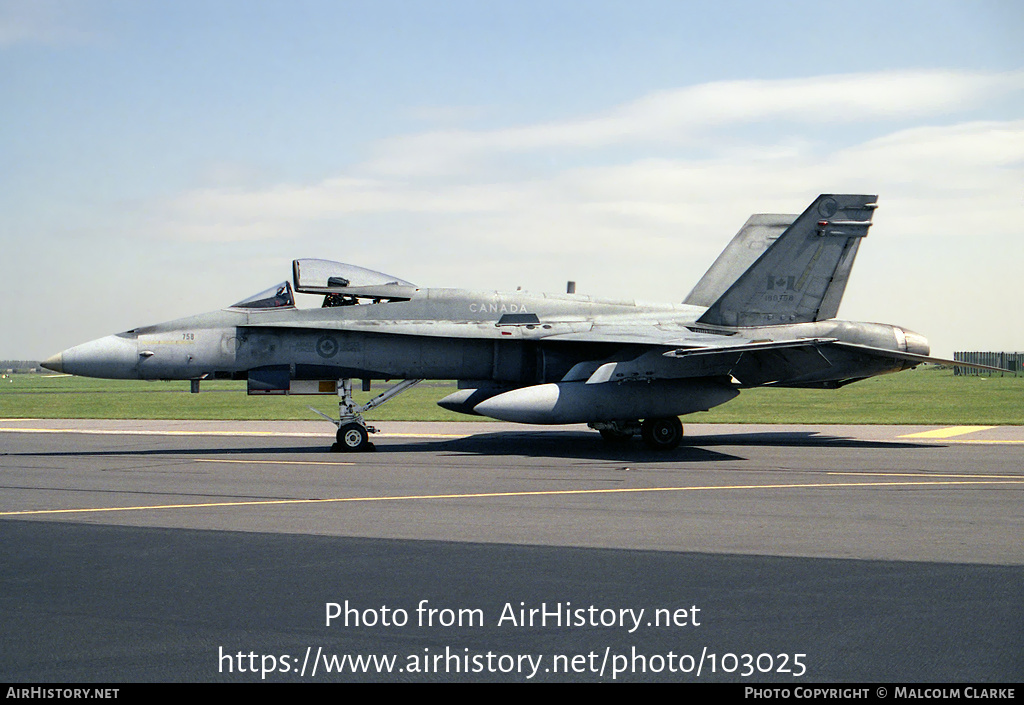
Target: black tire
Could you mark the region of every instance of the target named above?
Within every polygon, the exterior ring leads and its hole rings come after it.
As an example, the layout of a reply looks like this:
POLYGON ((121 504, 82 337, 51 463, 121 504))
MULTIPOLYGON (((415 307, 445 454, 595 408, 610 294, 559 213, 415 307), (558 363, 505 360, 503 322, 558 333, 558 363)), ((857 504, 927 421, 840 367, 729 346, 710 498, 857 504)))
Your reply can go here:
POLYGON ((369 444, 369 438, 367 430, 363 425, 352 422, 344 425, 340 427, 336 435, 337 444, 337 450, 341 452, 354 452, 366 450, 369 444))
POLYGON ((645 443, 654 450, 665 451, 674 449, 679 446, 683 438, 683 430, 682 425, 678 417, 663 417, 659 418, 645 419, 641 427, 641 435, 645 443))

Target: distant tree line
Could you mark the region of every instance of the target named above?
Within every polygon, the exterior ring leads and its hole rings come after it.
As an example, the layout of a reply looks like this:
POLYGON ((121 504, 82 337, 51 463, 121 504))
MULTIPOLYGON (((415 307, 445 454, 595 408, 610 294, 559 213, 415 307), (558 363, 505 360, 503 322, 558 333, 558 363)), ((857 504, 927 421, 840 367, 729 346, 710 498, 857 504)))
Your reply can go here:
POLYGON ((0 360, 0 371, 14 370, 16 372, 26 372, 34 367, 38 370, 42 370, 39 361, 31 360, 0 360))

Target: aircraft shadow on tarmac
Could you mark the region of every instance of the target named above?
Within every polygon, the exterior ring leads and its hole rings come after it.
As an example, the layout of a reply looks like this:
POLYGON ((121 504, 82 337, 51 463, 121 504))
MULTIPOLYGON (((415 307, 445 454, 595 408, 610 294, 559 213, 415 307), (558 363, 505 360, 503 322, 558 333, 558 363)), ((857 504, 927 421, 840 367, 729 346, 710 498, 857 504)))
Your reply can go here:
POLYGON ((588 432, 558 431, 537 432, 533 431, 507 432, 483 433, 456 439, 450 439, 426 443, 419 441, 396 443, 380 443, 377 448, 384 453, 420 453, 426 450, 439 451, 447 456, 464 455, 491 456, 504 456, 657 463, 732 461, 744 459, 730 454, 706 450, 698 446, 682 445, 669 452, 651 450, 638 439, 611 443, 604 441, 596 434, 588 432))
MULTIPOLYGON (((597 434, 577 431, 509 432, 478 433, 455 439, 433 439, 389 441, 386 436, 375 445, 379 453, 396 454, 440 452, 446 455, 514 456, 625 461, 653 463, 706 462, 746 460, 744 456, 708 448, 781 447, 835 449, 921 449, 942 447, 942 444, 865 440, 826 435, 813 431, 790 431, 686 436, 682 445, 671 451, 655 451, 648 448, 638 439, 614 443, 605 442, 597 434)), ((323 444, 282 446, 274 439, 275 445, 262 446, 252 438, 228 447, 219 444, 205 447, 195 442, 188 448, 148 448, 10 453, 18 456, 74 457, 94 456, 103 457, 230 456, 322 455, 326 453, 340 461, 358 462, 363 453, 329 453, 328 436, 323 444)))
POLYGON ((426 444, 420 442, 380 445, 382 452, 411 452, 422 451, 426 445, 453 453, 466 453, 484 455, 510 455, 526 457, 552 457, 586 459, 630 460, 648 462, 697 462, 739 460, 747 459, 742 456, 715 450, 708 450, 709 447, 790 447, 865 449, 901 449, 937 447, 931 444, 864 440, 824 435, 811 431, 797 431, 727 434, 708 436, 697 435, 685 437, 682 445, 671 451, 655 451, 648 448, 637 438, 625 442, 610 443, 589 432, 524 432, 477 433, 471 436, 426 444))
POLYGON ((264 446, 252 445, 205 447, 195 444, 188 448, 144 448, 108 450, 40 451, 7 453, 12 456, 62 458, 139 458, 156 459, 227 457, 243 460, 262 461, 283 456, 310 457, 310 462, 321 461, 326 457, 336 462, 359 464, 361 459, 371 460, 367 455, 419 455, 431 454, 449 457, 461 455, 580 459, 659 463, 698 462, 740 460, 745 458, 695 447, 681 446, 670 453, 649 450, 638 442, 610 445, 582 434, 557 434, 559 438, 547 437, 556 434, 496 433, 457 439, 387 442, 377 444, 371 448, 378 452, 332 453, 327 445, 264 446))

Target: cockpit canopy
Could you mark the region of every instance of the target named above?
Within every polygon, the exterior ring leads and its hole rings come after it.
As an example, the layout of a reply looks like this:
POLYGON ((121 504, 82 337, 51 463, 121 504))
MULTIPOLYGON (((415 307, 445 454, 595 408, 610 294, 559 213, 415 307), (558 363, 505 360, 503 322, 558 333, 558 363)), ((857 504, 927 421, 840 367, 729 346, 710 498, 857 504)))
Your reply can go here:
MULTIPOLYGON (((353 265, 321 259, 301 259, 293 261, 294 292, 326 295, 323 303, 325 307, 354 305, 362 302, 401 301, 409 299, 416 288, 411 282, 380 272, 353 265)), ((249 310, 269 310, 295 307, 292 284, 285 281, 234 304, 229 308, 249 310)))
POLYGON ((293 261, 293 278, 296 292, 316 294, 341 293, 346 289, 359 289, 367 287, 416 287, 412 283, 384 273, 349 264, 319 259, 298 259, 293 261))
POLYGON ((344 263, 318 259, 299 259, 293 261, 293 279, 296 292, 321 294, 325 295, 323 307, 348 306, 364 303, 374 303, 396 301, 405 301, 411 298, 417 287, 411 282, 380 272, 344 263))

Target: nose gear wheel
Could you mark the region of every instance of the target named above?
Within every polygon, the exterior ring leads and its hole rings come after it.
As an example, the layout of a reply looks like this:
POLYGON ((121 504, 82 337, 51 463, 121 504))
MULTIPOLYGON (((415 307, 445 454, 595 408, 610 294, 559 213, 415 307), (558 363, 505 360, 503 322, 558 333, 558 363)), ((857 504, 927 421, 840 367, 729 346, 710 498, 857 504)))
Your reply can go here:
MULTIPOLYGON (((337 425, 336 441, 331 447, 332 452, 353 452, 375 450, 374 444, 369 441, 369 434, 376 433, 377 429, 366 424, 361 414, 384 403, 423 380, 417 379, 404 380, 371 400, 365 405, 357 406, 353 400, 351 379, 341 379, 338 385, 339 407, 339 419, 337 420, 312 407, 307 408, 337 425)), ((368 384, 364 389, 369 389, 368 384)))

